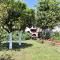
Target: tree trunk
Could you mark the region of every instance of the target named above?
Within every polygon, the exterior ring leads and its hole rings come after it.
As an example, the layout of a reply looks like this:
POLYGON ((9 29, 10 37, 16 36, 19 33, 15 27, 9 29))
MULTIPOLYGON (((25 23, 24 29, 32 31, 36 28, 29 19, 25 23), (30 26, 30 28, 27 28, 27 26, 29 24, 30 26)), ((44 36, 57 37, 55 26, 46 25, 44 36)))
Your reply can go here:
POLYGON ((10 32, 9 35, 9 49, 12 49, 12 32, 10 32))
POLYGON ((22 37, 22 31, 19 31, 19 45, 21 45, 22 37))

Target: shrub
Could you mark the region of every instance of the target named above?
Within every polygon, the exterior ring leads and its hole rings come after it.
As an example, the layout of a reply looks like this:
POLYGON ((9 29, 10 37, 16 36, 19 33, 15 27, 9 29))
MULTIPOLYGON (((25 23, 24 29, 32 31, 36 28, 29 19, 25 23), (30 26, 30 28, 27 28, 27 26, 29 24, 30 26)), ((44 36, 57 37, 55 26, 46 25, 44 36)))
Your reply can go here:
MULTIPOLYGON (((23 32, 22 35, 22 40, 29 40, 31 37, 30 33, 26 32, 23 32)), ((19 33, 20 32, 16 31, 14 32, 13 33, 13 39, 14 41, 18 40, 19 36, 18 32, 19 33)))
POLYGON ((51 33, 48 31, 42 31, 42 38, 47 39, 51 38, 51 33))
POLYGON ((47 39, 51 38, 51 34, 48 32, 46 32, 46 39, 47 39))
POLYGON ((53 39, 56 40, 60 40, 60 36, 59 32, 55 32, 52 36, 53 39))
POLYGON ((0 56, 0 60, 15 60, 13 59, 12 59, 10 55, 6 54, 0 56))
POLYGON ((23 33, 23 37, 25 40, 29 40, 31 37, 30 33, 26 32, 23 33))
POLYGON ((18 32, 19 34, 19 31, 14 31, 12 34, 13 39, 14 41, 18 40, 19 36, 18 32))
POLYGON ((1 38, 1 33, 0 35, 0 45, 2 41, 1 38))
POLYGON ((0 43, 2 41, 6 41, 7 39, 8 34, 6 30, 5 32, 5 30, 0 28, 0 43))

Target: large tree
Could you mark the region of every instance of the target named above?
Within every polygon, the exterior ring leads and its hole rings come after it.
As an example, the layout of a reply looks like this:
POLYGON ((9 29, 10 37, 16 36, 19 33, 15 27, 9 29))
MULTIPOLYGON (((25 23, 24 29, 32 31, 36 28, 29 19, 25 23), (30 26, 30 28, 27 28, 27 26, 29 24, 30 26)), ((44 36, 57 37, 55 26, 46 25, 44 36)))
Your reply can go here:
POLYGON ((26 9, 26 11, 23 11, 20 18, 21 25, 21 29, 24 30, 25 30, 26 27, 32 27, 30 26, 34 25, 35 19, 35 15, 33 14, 35 14, 33 9, 26 9), (22 21, 21 22, 21 20, 22 20, 22 21))
MULTIPOLYGON (((34 20, 34 10, 30 9, 27 10, 26 4, 21 2, 22 1, 9 0, 5 1, 5 0, 2 2, 0 2, 1 3, 0 6, 1 9, 0 10, 1 14, 0 12, 0 21, 1 25, 9 34, 9 40, 10 44, 9 42, 9 48, 12 49, 12 32, 16 30, 19 30, 19 32, 22 30, 24 30, 26 26, 31 26, 32 23, 33 25, 32 21, 34 20)), ((20 40, 21 40, 20 36, 22 36, 20 34, 23 34, 21 33, 19 33, 19 39, 20 40)), ((21 44, 21 43, 22 42, 18 43, 21 44)))
MULTIPOLYGON (((21 14, 21 10, 22 11, 26 9, 26 5, 25 4, 20 2, 21 1, 17 1, 17 2, 13 0, 9 0, 4 2, 3 1, 0 5, 0 9, 1 7, 0 11, 1 13, 0 14, 0 18, 1 22, 0 20, 1 25, 9 34, 9 43, 10 41, 9 45, 9 49, 12 49, 12 32, 15 30, 17 29, 15 28, 14 27, 16 23, 15 24, 13 23, 19 20, 18 18, 19 18, 21 14)), ((19 30, 19 29, 18 28, 18 30, 19 30)))
POLYGON ((37 26, 41 27, 43 29, 49 28, 53 28, 56 24, 57 23, 60 21, 60 9, 59 2, 55 0, 39 0, 37 6, 37 26))

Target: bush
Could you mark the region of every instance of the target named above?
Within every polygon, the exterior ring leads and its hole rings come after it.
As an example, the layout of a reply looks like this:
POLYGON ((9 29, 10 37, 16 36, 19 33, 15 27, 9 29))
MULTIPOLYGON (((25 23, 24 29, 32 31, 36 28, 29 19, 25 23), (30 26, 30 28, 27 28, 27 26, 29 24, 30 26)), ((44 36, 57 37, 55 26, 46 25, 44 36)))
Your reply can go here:
POLYGON ((18 40, 19 36, 18 32, 19 34, 19 31, 14 31, 12 34, 13 40, 16 41, 18 40))
POLYGON ((6 54, 0 56, 0 60, 15 60, 13 59, 12 59, 10 55, 6 54))
POLYGON ((2 39, 1 36, 1 32, 0 34, 0 48, 1 46, 2 39))
POLYGON ((26 32, 23 33, 23 37, 25 40, 29 40, 31 37, 30 33, 26 32))
MULTIPOLYGON (((22 33, 23 37, 22 35, 22 40, 29 40, 31 37, 30 33, 26 32, 24 32, 22 33)), ((18 40, 19 36, 18 32, 19 34, 19 31, 15 31, 14 33, 13 31, 13 39, 14 41, 18 40)))
POLYGON ((59 32, 55 32, 52 36, 53 39, 56 40, 60 40, 60 36, 59 32))
POLYGON ((51 33, 48 31, 42 31, 41 37, 44 39, 47 39, 51 38, 51 33))
POLYGON ((2 41, 6 41, 7 39, 8 34, 7 31, 3 30, 5 29, 0 29, 0 43, 2 41))
POLYGON ((51 34, 48 32, 46 32, 46 39, 47 39, 51 38, 51 34))

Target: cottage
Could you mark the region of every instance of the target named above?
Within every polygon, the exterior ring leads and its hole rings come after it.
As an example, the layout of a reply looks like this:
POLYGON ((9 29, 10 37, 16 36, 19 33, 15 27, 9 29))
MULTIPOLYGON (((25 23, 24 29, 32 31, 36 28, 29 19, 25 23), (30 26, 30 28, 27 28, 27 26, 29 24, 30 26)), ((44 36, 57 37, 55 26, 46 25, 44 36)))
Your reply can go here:
POLYGON ((25 32, 27 32, 31 33, 31 37, 33 38, 37 38, 38 36, 38 34, 41 30, 42 32, 42 29, 35 27, 32 26, 31 28, 26 27, 25 32))

